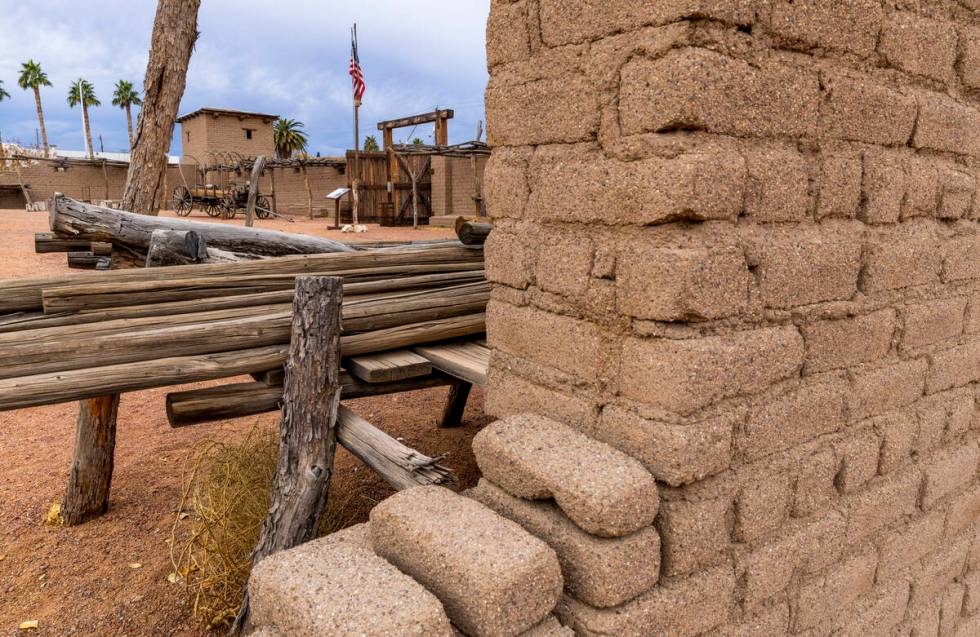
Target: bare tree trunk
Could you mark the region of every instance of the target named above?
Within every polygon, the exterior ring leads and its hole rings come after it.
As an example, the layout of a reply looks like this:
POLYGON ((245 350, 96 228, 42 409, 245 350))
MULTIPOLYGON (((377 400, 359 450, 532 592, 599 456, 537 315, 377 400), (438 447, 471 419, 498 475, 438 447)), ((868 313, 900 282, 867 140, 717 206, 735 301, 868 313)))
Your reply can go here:
POLYGON ((93 147, 88 113, 87 106, 84 99, 82 101, 82 111, 84 131, 89 159, 94 161, 94 151, 93 147))
POLYGON ((250 178, 248 196, 246 204, 245 225, 252 228, 254 222, 255 210, 258 193, 260 177, 265 165, 265 157, 260 155, 255 158, 253 167, 250 178))
POLYGON ((131 107, 128 103, 125 105, 126 117, 127 121, 128 135, 130 151, 132 151, 133 147, 133 130, 131 112, 131 107))
POLYGON ((152 33, 150 54, 143 86, 144 90, 143 106, 138 118, 122 205, 122 209, 145 214, 157 214, 165 157, 169 149, 178 109, 185 87, 187 70, 197 35, 197 17, 200 0, 159 0, 152 33))
POLYGON ((103 514, 108 510, 111 479, 112 475, 117 412, 119 401, 119 393, 80 401, 76 430, 75 453, 68 487, 60 508, 60 515, 64 524, 77 525, 103 514))
MULTIPOLYGON (((296 279, 290 347, 285 373, 277 470, 273 478, 270 508, 252 556, 253 565, 268 555, 297 546, 314 538, 326 508, 336 442, 336 428, 341 389, 339 377, 342 286, 341 277, 301 277, 296 279)), ((248 615, 247 582, 242 604, 232 632, 240 631, 246 624, 248 615)))
POLYGON ((34 86, 34 92, 37 112, 42 140, 43 144, 44 156, 49 157, 49 148, 46 133, 46 127, 45 127, 40 95, 39 87, 34 86))

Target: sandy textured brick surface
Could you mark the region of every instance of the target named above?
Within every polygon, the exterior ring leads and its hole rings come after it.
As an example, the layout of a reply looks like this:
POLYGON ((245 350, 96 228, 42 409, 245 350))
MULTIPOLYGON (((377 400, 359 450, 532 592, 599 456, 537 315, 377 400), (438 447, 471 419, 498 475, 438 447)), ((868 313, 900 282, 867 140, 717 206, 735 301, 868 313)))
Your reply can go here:
POLYGON ((349 539, 345 540, 316 540, 290 550, 280 552, 264 559, 254 567, 249 580, 249 593, 252 624, 258 627, 267 627, 283 634, 319 635, 325 637, 388 637, 395 635, 426 637, 452 634, 449 622, 438 599, 410 577, 383 559, 349 539))
POLYGON ((562 588, 560 566, 554 551, 515 523, 500 516, 476 501, 456 494, 442 487, 415 487, 400 492, 378 504, 371 512, 370 534, 376 552, 421 583, 441 600, 451 621, 472 637, 516 636, 537 624, 553 609, 562 588))
POLYGON ((483 478, 478 485, 465 494, 519 524, 554 548, 562 565, 566 591, 592 606, 605 607, 618 605, 652 588, 660 578, 660 538, 655 528, 647 527, 621 538, 600 538, 584 532, 551 501, 532 501, 515 497, 483 478))
POLYGON ((651 524, 658 510, 659 496, 654 478, 638 461, 605 444, 587 437, 566 426, 549 419, 531 414, 523 414, 496 421, 479 432, 472 443, 478 465, 485 476, 515 496, 534 499, 553 497, 558 506, 582 529, 594 535, 613 537, 629 534, 651 524))

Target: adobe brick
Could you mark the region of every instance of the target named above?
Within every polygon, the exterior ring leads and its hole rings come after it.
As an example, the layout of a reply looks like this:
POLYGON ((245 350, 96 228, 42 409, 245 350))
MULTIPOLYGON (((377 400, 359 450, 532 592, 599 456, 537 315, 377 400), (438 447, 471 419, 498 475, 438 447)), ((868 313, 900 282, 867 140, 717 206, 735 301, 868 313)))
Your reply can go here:
POLYGON ((735 219, 742 209, 745 175, 744 160, 734 152, 694 152, 667 159, 653 158, 629 162, 607 159, 596 149, 579 145, 539 150, 532 165, 532 190, 527 206, 527 218, 543 221, 638 225, 660 224, 680 220, 735 219))
POLYGON ((825 448, 802 459, 796 474, 796 482, 794 486, 793 516, 798 517, 806 517, 824 509, 832 501, 838 496, 835 483, 839 463, 835 454, 830 448, 825 448))
POLYGON ((543 311, 532 307, 518 307, 491 300, 487 309, 487 331, 498 345, 504 351, 594 382, 602 369, 606 346, 605 340, 599 327, 592 323, 543 311), (527 328, 531 325, 535 326, 534 331, 527 328))
POLYGON ((734 247, 713 249, 676 249, 630 244, 618 255, 617 290, 618 309, 632 317, 668 321, 714 319, 735 315, 743 311, 748 301, 749 272, 742 252, 734 247))
POLYGON ((814 439, 821 435, 836 431, 842 426, 844 418, 844 398, 848 391, 848 385, 842 380, 834 380, 829 382, 808 384, 781 396, 762 399, 759 405, 752 410, 742 430, 736 432, 736 447, 745 459, 751 461, 782 450, 791 448, 814 439))
POLYGON ((825 137, 888 146, 901 146, 906 144, 913 132, 916 119, 916 99, 903 94, 882 85, 870 77, 845 75, 840 73, 825 73, 821 77, 824 92, 820 107, 820 130, 825 137))
POLYGON ((657 586, 633 600, 615 608, 597 609, 586 605, 566 595, 562 598, 555 611, 562 623, 570 627, 581 637, 599 637, 605 635, 615 635, 619 637, 649 637, 652 626, 664 634, 679 637, 695 637, 725 622, 735 606, 735 579, 730 565, 722 565, 684 577, 676 578, 657 586))
POLYGON ((798 611, 794 619, 795 630, 799 631, 813 627, 845 608, 873 589, 878 555, 872 550, 852 557, 831 569, 827 574, 806 582, 801 587, 798 595, 797 606, 798 611))
POLYGON ((903 621, 907 609, 909 597, 909 585, 903 582, 875 592, 859 601, 855 609, 838 620, 841 629, 835 633, 835 637, 866 637, 870 635, 880 634, 885 635, 903 621))
POLYGON ((806 344, 806 352, 804 374, 810 374, 834 369, 850 367, 860 363, 876 361, 885 356, 890 349, 895 326, 895 311, 888 309, 861 316, 851 317, 843 319, 820 321, 802 325, 800 329, 806 344))
POLYGON ((518 289, 525 289, 531 282, 530 274, 533 255, 527 248, 521 238, 517 235, 497 230, 488 237, 485 246, 485 266, 487 280, 493 283, 497 283, 518 289))
POLYGON ((792 493, 788 476, 780 472, 760 472, 746 480, 736 497, 735 531, 737 539, 743 542, 753 542, 782 525, 789 515, 792 497, 792 493))
POLYGON ((865 254, 865 264, 860 283, 862 291, 871 293, 939 282, 940 261, 939 244, 928 228, 918 227, 905 227, 907 223, 900 226, 882 230, 869 234, 865 254))
POLYGON ((941 190, 940 204, 936 216, 943 219, 958 219, 969 215, 972 207, 976 188, 976 179, 973 174, 954 169, 943 169, 939 174, 941 190))
POLYGON ((931 363, 926 388, 927 393, 933 393, 975 382, 980 381, 980 338, 973 338, 962 345, 938 352, 931 356, 931 363))
POLYGON ((917 216, 934 216, 938 209, 940 193, 939 178, 939 167, 931 160, 914 155, 907 158, 906 166, 907 170, 907 180, 906 197, 901 218, 905 219, 917 216))
POLYGON ((964 28, 962 34, 960 41, 962 50, 962 55, 959 67, 960 77, 963 84, 967 87, 973 89, 980 89, 980 29, 970 28, 964 28))
POLYGON ((707 634, 706 637, 771 637, 775 635, 789 635, 789 608, 787 604, 781 603, 762 609, 756 614, 743 620, 736 625, 721 627, 714 632, 707 634))
POLYGON ((961 617, 965 593, 965 586, 955 582, 946 588, 942 595, 941 605, 940 626, 939 634, 944 636, 948 635, 952 635, 961 617))
POLYGON ((860 153, 840 151, 842 152, 824 152, 821 156, 821 170, 819 182, 819 192, 817 202, 817 218, 854 218, 858 211, 862 194, 862 158, 860 153))
POLYGON ((943 281, 947 282, 965 280, 980 279, 980 233, 972 235, 963 235, 943 243, 943 263, 942 267, 943 281))
POLYGON ((955 497, 950 503, 946 515, 946 528, 945 535, 948 540, 956 537, 962 532, 980 520, 980 486, 973 486, 963 493, 955 497))
POLYGON ((954 542, 941 544, 935 552, 924 559, 922 568, 913 586, 911 604, 915 606, 923 605, 936 598, 961 574, 965 566, 970 546, 969 538, 961 538, 954 542))
POLYGON ((820 302, 849 299, 856 291, 862 251, 859 231, 850 224, 828 227, 824 224, 818 229, 793 228, 746 229, 750 265, 757 263, 755 272, 761 297, 766 306, 786 309, 820 302))
POLYGON ((973 295, 969 303, 964 322, 964 332, 967 334, 975 334, 980 333, 980 293, 973 295))
POLYGON ((922 498, 922 507, 927 510, 952 492, 975 481, 980 453, 975 441, 970 443, 950 449, 941 450, 928 459, 923 465, 924 475, 922 498))
MULTIPOLYGON (((971 637, 980 634, 980 615, 976 615, 968 618, 964 618, 957 628, 956 633, 951 637, 971 637)), ((974 0, 962 0, 966 2, 970 2, 974 0)))
POLYGON ((962 579, 966 587, 964 603, 964 609, 967 615, 974 615, 980 608, 980 570, 976 569, 971 569, 962 579))
POLYGON ((923 456, 939 446, 943 442, 948 420, 948 412, 945 394, 934 394, 918 402, 915 406, 915 413, 919 426, 915 447, 915 451, 919 456, 923 456))
POLYGON ((528 179, 529 162, 532 154, 530 148, 514 147, 496 147, 487 162, 484 173, 484 187, 488 213, 491 218, 523 218, 530 190, 528 179))
POLYGON ((966 392, 958 395, 950 395, 948 426, 947 425, 946 436, 947 440, 952 440, 957 438, 971 429, 976 411, 974 393, 971 388, 967 388, 966 392))
POLYGON ((883 14, 880 4, 873 0, 860 0, 844 3, 827 0, 775 0, 771 10, 770 27, 775 34, 809 45, 851 52, 864 56, 873 53, 882 22, 883 14))
POLYGON ((902 346, 907 349, 913 349, 958 336, 962 333, 966 304, 966 298, 951 298, 904 306, 900 310, 903 320, 902 346))
POLYGON ((874 369, 867 369, 856 372, 853 377, 850 411, 851 418, 863 418, 884 414, 892 410, 909 405, 923 395, 926 374, 928 369, 928 361, 921 359, 913 359, 874 369))
POLYGON ((635 58, 622 69, 619 105, 620 122, 624 134, 690 129, 735 135, 769 137, 801 137, 812 133, 816 127, 819 89, 816 73, 764 60, 758 67, 702 48, 675 49, 657 60, 635 58))
POLYGON ((526 412, 535 412, 552 418, 582 431, 587 431, 594 428, 598 410, 595 401, 575 395, 569 391, 559 392, 531 382, 503 369, 499 369, 491 365, 488 377, 488 389, 485 395, 485 410, 488 415, 499 418, 526 412))
POLYGON ((595 87, 582 75, 570 74, 564 77, 537 80, 522 84, 502 85, 491 78, 485 93, 485 100, 488 125, 486 142, 492 146, 514 146, 528 144, 569 143, 594 139, 599 129, 599 98, 595 87))
POLYGON ((879 472, 885 474, 900 468, 909 463, 915 445, 919 427, 917 421, 910 415, 903 411, 888 414, 874 419, 870 423, 881 437, 882 441, 879 463, 879 472))
POLYGON ((734 422, 734 417, 726 415, 691 424, 673 424, 647 419, 616 406, 608 406, 603 410, 601 424, 592 435, 598 439, 641 461, 657 480, 674 486, 678 486, 700 480, 724 470, 731 464, 731 450, 734 422))
POLYGON ((910 614, 914 616, 911 628, 913 637, 938 637, 939 633, 941 606, 941 599, 936 599, 931 602, 923 609, 911 609, 910 614))
POLYGON ((724 560, 730 541, 726 517, 732 503, 725 498, 700 501, 663 501, 656 523, 662 542, 662 560, 661 573, 665 576, 681 575, 718 564, 724 560))
POLYGON ((585 238, 567 234, 552 236, 537 242, 535 246, 535 281, 541 289, 563 295, 574 296, 585 294, 588 287, 595 249, 593 242, 585 238))
POLYGON ((801 221, 808 218, 812 204, 808 191, 809 176, 806 162, 800 152, 792 148, 767 147, 751 148, 745 152, 748 178, 746 192, 745 215, 761 223, 791 221, 801 221))
POLYGON ((686 340, 628 338, 623 345, 620 385, 623 396, 685 415, 689 414, 724 397, 757 391, 797 373, 802 363, 803 343, 798 331, 790 326, 746 331, 728 335, 686 340))
POLYGON ((879 50, 891 65, 909 73, 945 82, 952 74, 957 48, 957 35, 954 26, 948 22, 922 17, 906 12, 896 12, 889 15, 884 25, 879 45, 879 50))
POLYGON ((901 527, 891 531, 881 540, 878 569, 876 578, 879 583, 896 580, 916 565, 918 561, 939 547, 942 543, 944 528, 944 516, 942 511, 934 511, 913 520, 901 527))
POLYGON ((870 224, 879 224, 898 223, 906 191, 906 175, 903 158, 896 151, 867 151, 864 156, 863 190, 864 196, 864 204, 858 215, 859 219, 870 224))
POLYGON ((843 493, 853 493, 861 488, 877 475, 880 451, 880 440, 872 429, 859 432, 848 431, 847 437, 840 445, 839 453, 842 459, 841 468, 837 480, 838 486, 843 493))
POLYGON ((923 93, 918 96, 919 114, 912 144, 917 148, 925 148, 976 157, 980 157, 980 111, 958 102, 947 96, 934 93, 923 93))
POLYGON ((522 60, 530 57, 531 52, 528 23, 528 10, 526 0, 519 0, 515 2, 495 2, 491 3, 486 32, 487 64, 491 67, 504 63, 522 60))
POLYGON ((882 528, 904 516, 911 514, 916 510, 920 480, 919 472, 909 471, 876 478, 865 490, 850 497, 847 506, 847 542, 852 545, 859 544, 882 528))

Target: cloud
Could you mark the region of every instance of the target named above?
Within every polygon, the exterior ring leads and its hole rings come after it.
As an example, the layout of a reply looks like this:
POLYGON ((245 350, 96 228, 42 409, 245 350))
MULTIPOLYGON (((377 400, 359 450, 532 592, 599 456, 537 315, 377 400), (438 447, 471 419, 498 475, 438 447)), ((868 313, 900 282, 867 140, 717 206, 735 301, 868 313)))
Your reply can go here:
MULTIPOLYGON (((283 0, 273 4, 251 0, 205 0, 200 8, 198 28, 201 34, 192 57, 180 113, 207 106, 271 112, 303 121, 311 138, 311 149, 333 155, 352 145, 351 83, 347 71, 350 23, 358 22, 360 56, 368 87, 361 113, 362 136, 376 133, 374 122, 442 107, 456 108, 456 117, 450 124, 450 141, 471 139, 477 120, 483 118, 482 95, 486 80, 484 32, 489 0, 456 0, 450 3, 432 0, 345 0, 326 3, 318 0, 283 0)), ((33 95, 15 86, 20 62, 32 57, 42 63, 55 86, 41 90, 50 142, 65 148, 81 148, 80 115, 64 103, 70 81, 82 76, 93 82, 104 106, 92 110, 93 136, 102 135, 106 150, 123 150, 128 143, 123 112, 111 106, 111 90, 117 79, 128 79, 140 86, 145 69, 155 4, 146 0, 103 0, 97 3, 80 3, 67 0, 0 0, 0 77, 13 99, 0 103, 0 130, 5 138, 33 142, 36 123, 33 95)), ((431 134, 430 126, 413 134, 424 137, 431 134)), ((171 152, 179 152, 179 136, 171 152)))

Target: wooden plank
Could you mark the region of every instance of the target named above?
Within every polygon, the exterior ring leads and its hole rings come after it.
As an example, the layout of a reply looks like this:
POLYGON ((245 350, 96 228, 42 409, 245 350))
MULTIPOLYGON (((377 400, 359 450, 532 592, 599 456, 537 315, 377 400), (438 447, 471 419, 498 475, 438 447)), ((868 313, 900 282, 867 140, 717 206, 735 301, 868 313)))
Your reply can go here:
POLYGON ((414 347, 413 351, 430 361, 435 368, 457 378, 482 387, 486 385, 490 350, 483 346, 469 341, 438 345, 420 346, 414 347))
POLYGON ((345 367, 353 376, 370 383, 376 383, 389 382, 428 375, 432 370, 432 365, 427 359, 411 351, 403 349, 352 357, 346 360, 345 367))

